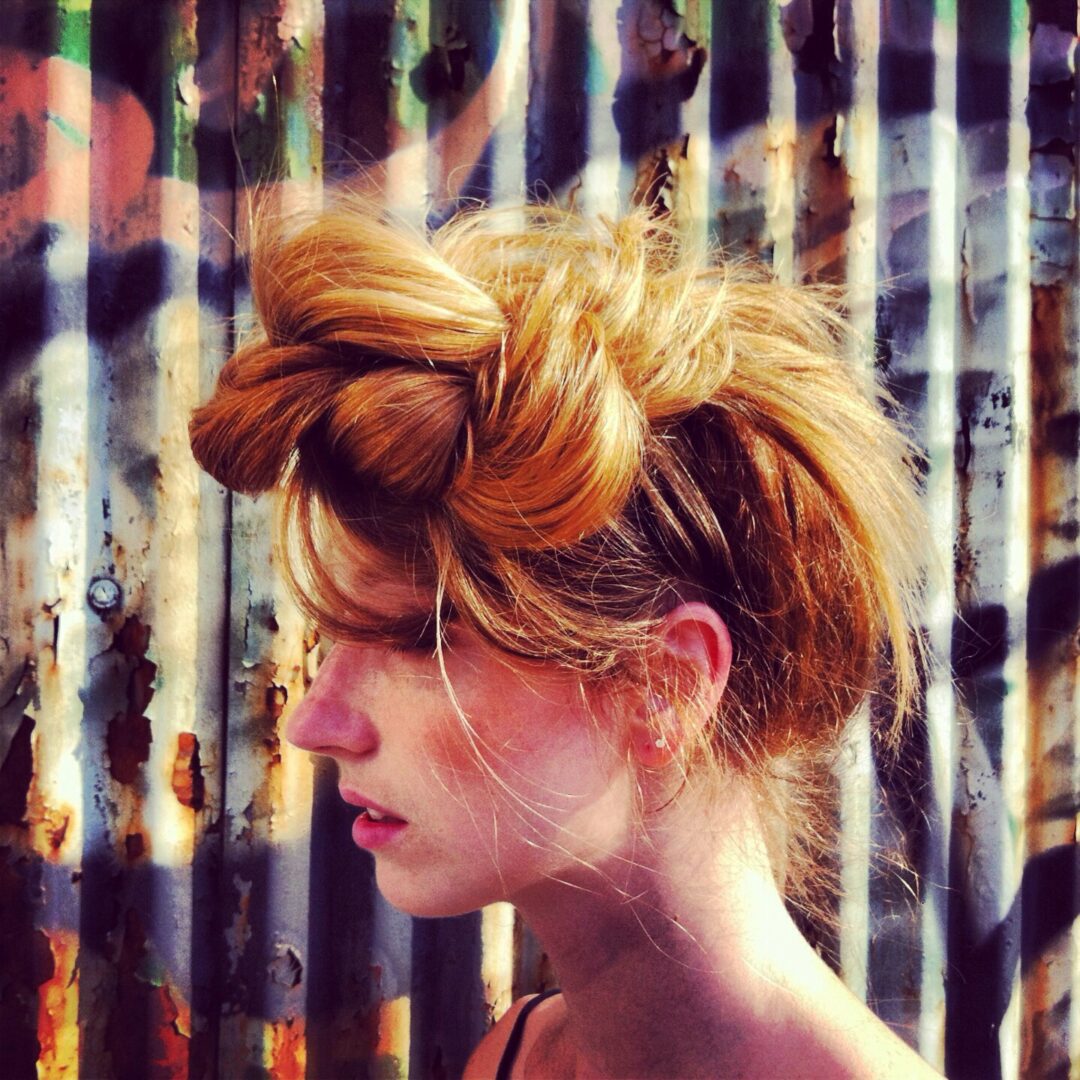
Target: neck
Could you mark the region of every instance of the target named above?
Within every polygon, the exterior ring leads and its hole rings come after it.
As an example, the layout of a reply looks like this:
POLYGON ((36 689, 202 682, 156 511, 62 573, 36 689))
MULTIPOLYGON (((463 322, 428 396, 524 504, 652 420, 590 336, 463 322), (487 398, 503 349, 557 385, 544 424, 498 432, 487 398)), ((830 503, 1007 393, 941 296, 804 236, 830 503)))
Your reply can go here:
POLYGON ((783 1075, 796 1062, 802 1072, 819 1052, 822 1073, 841 1075, 845 1071, 822 1044, 813 1011, 829 998, 843 1039, 850 1039, 850 1021, 862 1011, 804 940, 788 915, 769 869, 761 826, 747 789, 734 787, 723 799, 709 803, 687 792, 668 807, 646 837, 575 877, 536 886, 513 899, 551 957, 565 996, 566 1020, 560 1039, 577 1076, 783 1075))

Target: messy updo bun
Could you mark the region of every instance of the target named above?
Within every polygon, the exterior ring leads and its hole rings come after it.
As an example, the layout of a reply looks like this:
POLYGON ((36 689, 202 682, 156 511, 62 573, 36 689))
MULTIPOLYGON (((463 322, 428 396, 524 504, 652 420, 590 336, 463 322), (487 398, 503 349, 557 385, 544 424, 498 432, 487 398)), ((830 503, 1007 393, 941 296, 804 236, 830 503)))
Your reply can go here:
POLYGON ((847 362, 854 340, 836 310, 819 292, 777 284, 761 270, 684 253, 671 233, 642 211, 613 224, 546 209, 469 212, 428 237, 367 208, 336 207, 295 228, 262 232, 250 258, 253 295, 262 330, 226 363, 214 395, 191 421, 192 446, 200 463, 227 486, 248 493, 283 488, 287 515, 300 542, 292 560, 301 604, 337 637, 363 636, 372 630, 363 597, 333 578, 320 554, 331 530, 345 533, 376 567, 391 558, 437 588, 460 617, 505 650, 568 664, 593 677, 625 674, 673 594, 708 599, 729 625, 736 658, 720 714, 708 735, 712 754, 742 767, 831 741, 868 692, 881 686, 885 656, 894 710, 883 710, 882 735, 890 738, 913 693, 918 673, 911 629, 919 579, 920 522, 905 442, 883 414, 861 365, 847 362))

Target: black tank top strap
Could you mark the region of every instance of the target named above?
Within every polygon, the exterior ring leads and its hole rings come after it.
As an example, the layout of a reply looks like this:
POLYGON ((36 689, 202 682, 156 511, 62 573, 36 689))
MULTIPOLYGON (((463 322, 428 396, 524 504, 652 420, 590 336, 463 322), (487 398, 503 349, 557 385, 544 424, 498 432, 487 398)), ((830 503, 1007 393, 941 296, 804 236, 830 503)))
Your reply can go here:
POLYGON ((526 1003, 517 1016, 499 1063, 496 1074, 495 1080, 508 1080, 523 1037, 526 1020, 531 1011, 545 999, 561 991, 557 988, 553 988, 539 994, 526 1003))

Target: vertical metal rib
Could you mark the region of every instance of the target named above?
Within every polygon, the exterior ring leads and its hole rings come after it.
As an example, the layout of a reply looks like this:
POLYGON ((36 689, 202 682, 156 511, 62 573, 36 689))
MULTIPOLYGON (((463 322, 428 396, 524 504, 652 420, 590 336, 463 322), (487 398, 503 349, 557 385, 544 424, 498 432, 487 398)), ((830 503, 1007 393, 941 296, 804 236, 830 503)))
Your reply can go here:
POLYGON ((1032 1061, 1045 1074, 1068 1071, 1080 1051, 1076 993, 1077 937, 1069 928, 1077 908, 1076 825, 1078 781, 1077 748, 1076 624, 1080 611, 1080 551, 1077 534, 1077 446, 1075 418, 1080 412, 1077 378, 1077 217, 1076 148, 1076 3, 1031 3, 1027 45, 1029 56, 1026 105, 1030 162, 1027 174, 1031 264, 1030 323, 1031 342, 1030 389, 1030 587, 1027 596, 1028 735, 1027 845, 1023 879, 1021 1071, 1032 1061))
MULTIPOLYGON (((867 367, 873 364, 872 344, 875 330, 875 285, 877 278, 878 116, 878 76, 875 51, 881 35, 876 0, 837 4, 835 34, 839 54, 852 88, 850 107, 837 115, 836 153, 844 163, 849 176, 852 219, 847 238, 845 276, 849 297, 850 318, 863 347, 853 361, 867 367)), ((841 778, 841 897, 840 972, 849 988, 863 1001, 867 995, 867 957, 870 928, 870 853, 874 776, 869 707, 862 710, 853 722, 848 741, 852 760, 841 778)))
POLYGON ((83 860, 87 768, 79 753, 87 657, 106 635, 86 606, 88 483, 94 449, 88 398, 92 377, 87 337, 86 285, 91 113, 88 3, 38 5, 16 5, 3 16, 18 36, 37 17, 42 20, 41 55, 12 47, 5 55, 5 76, 48 107, 15 115, 15 128, 22 131, 21 179, 8 190, 5 263, 16 272, 6 286, 14 299, 3 369, 4 432, 3 495, 4 653, 0 668, 0 731, 6 743, 0 818, 0 873, 4 877, 2 966, 13 1067, 33 1072, 35 1058, 55 1070, 76 1068, 81 1048, 77 1020, 81 1005, 79 876, 83 860))
MULTIPOLYGON (((226 761, 223 822, 224 848, 221 880, 223 983, 217 1070, 225 1076, 263 1069, 271 1075, 302 1075, 306 1064, 306 982, 308 915, 306 888, 295 887, 308 878, 311 793, 310 759, 285 742, 283 727, 286 706, 302 698, 309 648, 304 623, 287 595, 272 545, 274 530, 269 504, 235 497, 231 517, 232 531, 226 761)), ((237 34, 238 146, 246 183, 260 183, 271 211, 286 216, 319 204, 321 176, 322 6, 312 0, 241 4, 237 34)), ((241 289, 233 304, 243 323, 250 323, 250 297, 241 289)), ((242 236, 253 190, 244 193, 239 216, 242 236)))
POLYGON ((1026 530, 1010 529, 1011 513, 1025 505, 1026 479, 1024 473, 1027 407, 1018 397, 1026 391, 1027 261, 1018 259, 1018 234, 1026 217, 1009 171, 1016 154, 1012 116, 1017 11, 962 2, 957 7, 958 234, 960 266, 957 300, 959 336, 956 406, 958 415, 956 580, 958 607, 951 652, 957 685, 960 740, 951 843, 950 964, 946 1068, 989 1076, 1015 1076, 1017 1019, 1016 977, 1020 924, 1019 888, 1024 824, 1024 613, 1022 603, 1026 574, 1026 530))
POLYGON ((796 99, 793 55, 784 42, 781 19, 784 9, 781 0, 770 0, 769 18, 767 23, 769 56, 769 106, 767 122, 767 164, 765 194, 765 214, 768 233, 771 243, 771 266, 778 279, 785 282, 793 282, 795 273, 795 170, 797 136, 796 123, 796 99))

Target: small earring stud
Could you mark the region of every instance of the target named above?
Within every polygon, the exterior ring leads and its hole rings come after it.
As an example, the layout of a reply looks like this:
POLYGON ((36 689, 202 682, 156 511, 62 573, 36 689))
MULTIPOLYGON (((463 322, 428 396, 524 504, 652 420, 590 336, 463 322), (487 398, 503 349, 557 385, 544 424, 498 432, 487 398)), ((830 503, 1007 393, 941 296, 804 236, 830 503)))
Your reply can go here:
POLYGON ((667 746, 667 741, 665 737, 662 736, 654 740, 654 746, 658 749, 665 749, 667 746))

